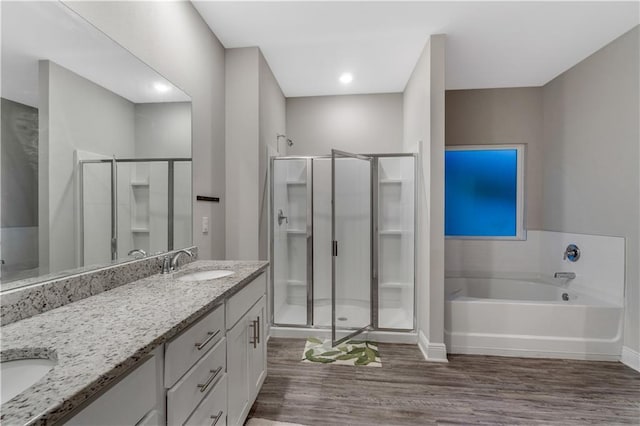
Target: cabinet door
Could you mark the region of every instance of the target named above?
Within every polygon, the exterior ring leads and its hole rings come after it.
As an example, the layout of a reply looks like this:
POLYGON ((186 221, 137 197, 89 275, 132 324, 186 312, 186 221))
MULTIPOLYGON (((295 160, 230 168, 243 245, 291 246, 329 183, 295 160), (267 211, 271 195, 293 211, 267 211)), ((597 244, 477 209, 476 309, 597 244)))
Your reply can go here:
POLYGON ((248 349, 249 373, 249 383, 250 401, 253 402, 257 396, 266 376, 266 341, 265 324, 266 304, 264 295, 255 306, 247 313, 247 317, 249 326, 249 345, 248 349))
POLYGON ((250 408, 249 401, 249 374, 248 370, 249 342, 251 336, 247 316, 243 316, 227 333, 227 362, 228 384, 228 402, 227 419, 229 425, 236 425, 241 423, 247 415, 250 408))
POLYGON ((64 424, 82 426, 90 425, 94 426, 127 425, 137 424, 149 412, 157 406, 157 389, 158 384, 156 356, 153 356, 124 377, 116 384, 64 424))

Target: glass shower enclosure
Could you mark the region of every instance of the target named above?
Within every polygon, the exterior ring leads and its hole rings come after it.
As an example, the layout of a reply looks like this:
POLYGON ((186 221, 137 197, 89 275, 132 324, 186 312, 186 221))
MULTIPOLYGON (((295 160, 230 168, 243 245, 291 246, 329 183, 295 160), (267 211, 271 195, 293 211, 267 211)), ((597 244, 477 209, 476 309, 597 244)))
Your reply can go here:
POLYGON ((271 162, 272 228, 271 248, 272 274, 272 322, 273 326, 331 329, 332 341, 336 343, 365 330, 410 331, 415 329, 414 285, 415 267, 415 158, 413 154, 358 155, 334 150, 331 156, 303 157, 274 157, 271 162))

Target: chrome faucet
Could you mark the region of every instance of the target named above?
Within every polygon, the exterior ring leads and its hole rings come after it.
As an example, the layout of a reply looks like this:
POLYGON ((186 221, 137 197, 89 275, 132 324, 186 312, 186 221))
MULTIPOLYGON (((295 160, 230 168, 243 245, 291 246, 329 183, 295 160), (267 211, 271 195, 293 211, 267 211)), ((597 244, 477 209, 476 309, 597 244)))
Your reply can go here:
POLYGON ((576 278, 576 274, 573 272, 558 272, 554 273, 554 278, 564 279, 571 280, 576 278))
POLYGON ((177 269, 178 265, 177 263, 182 254, 185 254, 189 256, 189 257, 193 257, 193 253, 191 251, 184 249, 182 249, 175 253, 171 259, 171 261, 170 266, 172 271, 175 271, 177 269))
POLYGON ((131 256, 136 254, 140 254, 142 258, 147 256, 147 253, 142 249, 133 249, 128 252, 128 256, 131 256))
POLYGON ((190 257, 193 257, 193 253, 191 251, 184 249, 177 251, 173 256, 167 255, 162 259, 162 265, 161 274, 168 274, 175 271, 178 266, 178 261, 182 254, 186 254, 190 257))

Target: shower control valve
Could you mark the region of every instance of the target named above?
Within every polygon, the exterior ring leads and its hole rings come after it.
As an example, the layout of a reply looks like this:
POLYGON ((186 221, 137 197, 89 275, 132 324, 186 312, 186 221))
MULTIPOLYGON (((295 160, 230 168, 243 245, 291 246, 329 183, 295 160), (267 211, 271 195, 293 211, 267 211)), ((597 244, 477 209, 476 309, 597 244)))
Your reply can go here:
POLYGON ((568 260, 572 262, 576 262, 580 258, 581 254, 580 249, 575 244, 571 244, 566 247, 563 258, 563 260, 568 260))
POLYGON ((277 219, 278 221, 278 225, 281 226, 283 221, 288 224, 288 217, 284 215, 283 210, 281 209, 278 210, 278 215, 277 219))

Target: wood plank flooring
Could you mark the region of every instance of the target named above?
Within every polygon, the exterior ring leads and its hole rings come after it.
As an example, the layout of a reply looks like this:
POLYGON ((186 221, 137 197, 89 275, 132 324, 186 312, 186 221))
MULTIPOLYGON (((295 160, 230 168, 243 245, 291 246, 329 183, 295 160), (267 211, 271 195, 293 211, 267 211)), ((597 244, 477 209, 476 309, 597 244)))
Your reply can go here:
POLYGON ((271 338, 268 347, 268 376, 249 416, 308 425, 426 425, 439 424, 526 425, 545 424, 568 425, 597 425, 640 424, 640 374, 620 363, 459 355, 450 355, 448 364, 425 362, 417 346, 379 343, 383 368, 312 364, 299 362, 306 341, 299 339, 281 339, 271 338))

